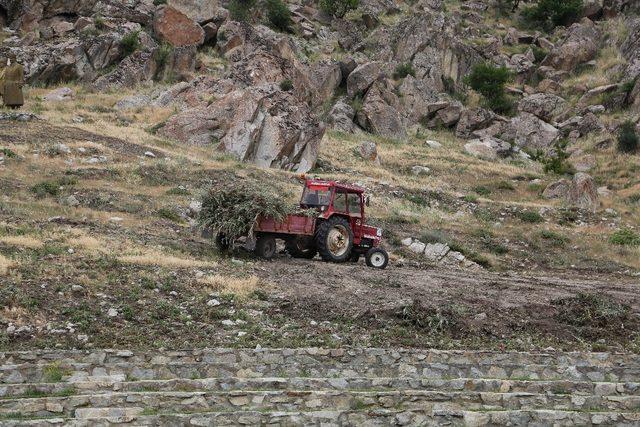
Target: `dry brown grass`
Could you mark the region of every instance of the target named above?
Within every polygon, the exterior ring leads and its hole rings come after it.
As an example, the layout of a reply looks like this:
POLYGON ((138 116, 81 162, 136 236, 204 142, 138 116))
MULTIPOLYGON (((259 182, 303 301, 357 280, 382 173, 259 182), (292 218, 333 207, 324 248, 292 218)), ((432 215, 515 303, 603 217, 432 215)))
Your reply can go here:
POLYGON ((161 250, 146 250, 134 254, 119 256, 118 260, 125 263, 148 266, 155 266, 171 268, 206 268, 215 267, 218 263, 210 261, 204 261, 191 258, 176 256, 162 252, 161 250))
POLYGON ((0 276, 6 275, 7 274, 9 269, 15 265, 15 263, 11 260, 0 254, 0 276))
POLYGON ((212 275, 199 279, 198 282, 206 286, 212 290, 223 293, 232 294, 243 299, 260 288, 264 287, 263 284, 259 278, 255 276, 241 277, 237 277, 217 275, 212 275))
POLYGON ((16 236, 0 236, 0 243, 6 244, 6 245, 32 249, 37 249, 43 247, 44 244, 43 241, 38 238, 32 236, 24 235, 18 235, 16 236))

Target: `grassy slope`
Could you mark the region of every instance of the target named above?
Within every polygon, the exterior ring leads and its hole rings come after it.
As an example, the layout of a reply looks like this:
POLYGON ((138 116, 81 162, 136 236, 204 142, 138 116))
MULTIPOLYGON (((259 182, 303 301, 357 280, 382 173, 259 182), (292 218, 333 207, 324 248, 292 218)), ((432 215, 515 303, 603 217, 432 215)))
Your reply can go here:
MULTIPOLYGON (((290 190, 293 203, 301 189, 293 174, 275 170, 261 170, 239 163, 209 147, 189 147, 159 138, 145 131, 173 113, 171 109, 145 109, 124 113, 114 111, 113 104, 127 92, 92 94, 77 86, 74 101, 47 104, 40 99, 50 88, 30 88, 25 109, 41 113, 56 130, 37 123, 15 129, 11 123, 3 125, 4 145, 19 157, 6 159, 1 177, 0 230, 0 316, 5 324, 40 326, 49 324, 58 329, 74 330, 63 334, 38 334, 32 339, 28 330, 17 340, 0 331, 1 346, 81 345, 78 335, 90 335, 92 345, 191 346, 229 341, 242 345, 243 339, 221 329, 212 321, 229 318, 253 323, 254 313, 271 308, 269 284, 255 275, 257 267, 248 259, 234 260, 220 256, 189 227, 183 212, 208 184, 241 178, 264 182, 271 180, 290 190), (89 142, 65 125, 126 141, 131 145, 121 146, 99 138, 89 142), (39 182, 52 182, 55 195, 36 196, 30 188, 39 182), (74 193, 81 202, 80 207, 67 207, 58 200, 74 193), (55 153, 53 139, 62 139, 72 154, 55 153), (97 155, 107 156, 107 162, 91 165, 83 161, 97 155), (159 156, 155 160, 139 155, 150 148, 159 156), (110 321, 108 308, 117 308, 119 321, 110 321), (223 309, 206 304, 214 297, 223 301, 223 309)), ((540 194, 545 185, 560 177, 544 174, 539 164, 510 161, 486 162, 463 154, 463 143, 450 133, 413 129, 409 141, 400 143, 366 135, 346 135, 330 132, 324 137, 317 176, 364 184, 372 194, 371 220, 384 226, 393 257, 421 261, 397 245, 406 235, 450 242, 472 258, 494 270, 534 271, 538 270, 620 272, 640 269, 640 249, 609 244, 608 236, 623 224, 638 227, 639 157, 617 154, 614 147, 603 150, 594 148, 601 136, 586 138, 575 147, 595 156, 597 164, 592 173, 598 183, 615 191, 602 205, 618 212, 582 216, 564 208, 561 202, 544 200, 540 194), (381 166, 364 162, 356 153, 360 142, 374 139, 382 159, 381 166), (432 173, 415 177, 410 168, 416 165, 428 166, 432 173), (428 139, 438 140, 444 147, 434 150, 423 143, 428 139), (536 215, 522 212, 542 213, 542 223, 536 215)), ((331 334, 310 341, 294 332, 282 334, 291 320, 274 315, 271 327, 255 326, 254 333, 277 345, 329 343, 331 334)), ((579 83, 592 87, 611 78, 605 72, 595 80, 583 73, 568 81, 567 91, 579 83)), ((215 68, 223 62, 211 52, 203 52, 200 59, 215 68)), ((610 52, 603 52, 603 63, 613 63, 610 52)), ((614 113, 607 121, 626 113, 614 113)))

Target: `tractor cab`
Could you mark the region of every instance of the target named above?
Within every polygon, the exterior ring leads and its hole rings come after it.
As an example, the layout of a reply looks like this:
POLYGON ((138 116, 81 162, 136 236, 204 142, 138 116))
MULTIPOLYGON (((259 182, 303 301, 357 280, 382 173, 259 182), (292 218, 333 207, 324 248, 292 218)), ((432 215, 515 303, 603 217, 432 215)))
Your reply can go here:
POLYGON ((320 217, 327 218, 335 214, 339 214, 351 218, 359 218, 362 222, 364 218, 365 207, 367 200, 364 195, 364 189, 360 187, 356 186, 338 183, 334 181, 330 181, 307 179, 305 185, 301 199, 300 206, 307 209, 316 209, 321 212, 320 217))

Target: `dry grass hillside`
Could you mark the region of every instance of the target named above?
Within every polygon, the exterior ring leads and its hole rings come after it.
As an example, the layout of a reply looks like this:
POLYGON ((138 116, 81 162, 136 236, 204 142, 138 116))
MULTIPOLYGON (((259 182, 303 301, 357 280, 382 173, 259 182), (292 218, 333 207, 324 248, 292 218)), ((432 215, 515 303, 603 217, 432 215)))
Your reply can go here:
POLYGON ((544 173, 540 165, 529 161, 481 161, 464 153, 463 143, 450 133, 413 129, 409 140, 398 142, 364 134, 348 135, 330 131, 325 135, 315 176, 362 184, 372 196, 369 220, 384 227, 393 265, 384 273, 363 266, 333 266, 317 261, 291 261, 283 254, 269 264, 237 251, 232 257, 222 256, 193 226, 189 206, 207 187, 241 179, 260 185, 271 182, 288 191, 294 204, 301 189, 296 174, 241 164, 211 147, 184 146, 154 135, 153 129, 174 111, 148 108, 122 113, 112 107, 125 93, 92 93, 74 85, 75 99, 58 102, 42 101, 49 88, 29 88, 24 110, 36 112, 41 119, 28 121, 0 120, 0 137, 5 158, 1 170, 0 229, 0 345, 4 348, 56 346, 89 347, 137 346, 148 347, 191 347, 199 345, 277 346, 362 344, 371 345, 430 345, 443 347, 536 348, 541 346, 638 349, 638 338, 626 328, 637 323, 638 246, 613 244, 610 236, 624 227, 637 228, 640 190, 636 177, 639 157, 617 154, 614 147, 595 152, 596 138, 579 143, 583 154, 596 153, 595 180, 615 190, 596 214, 587 214, 541 198, 541 191, 558 177, 544 173), (399 245, 408 235, 426 242, 444 241, 490 272, 464 272, 431 265, 399 245), (357 150, 363 141, 376 142, 381 164, 363 160, 357 150), (605 318, 593 328, 580 322, 591 307, 605 318), (425 166, 429 173, 413 174, 413 166, 425 166), (442 146, 434 149, 426 141, 438 141, 442 146))

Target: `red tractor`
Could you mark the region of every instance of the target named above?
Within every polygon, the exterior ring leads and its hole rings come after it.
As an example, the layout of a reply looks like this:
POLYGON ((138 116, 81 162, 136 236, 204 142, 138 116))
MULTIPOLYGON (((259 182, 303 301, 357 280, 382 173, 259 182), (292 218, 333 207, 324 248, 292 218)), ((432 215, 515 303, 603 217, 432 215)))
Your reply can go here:
MULTIPOLYGON (((284 239, 286 251, 293 257, 311 259, 319 253, 323 260, 338 263, 348 261, 356 262, 364 254, 367 266, 383 269, 387 266, 389 257, 386 251, 380 247, 382 236, 382 229, 365 224, 365 206, 368 206, 368 198, 361 187, 322 180, 306 179, 299 207, 304 210, 316 210, 318 215, 293 214, 286 217, 282 222, 266 217, 259 217, 253 229, 253 235, 247 237, 246 247, 253 249, 260 256, 266 259, 272 258, 276 252, 276 239, 284 239)), ((226 249, 230 246, 223 235, 219 235, 215 238, 219 248, 226 249)))

